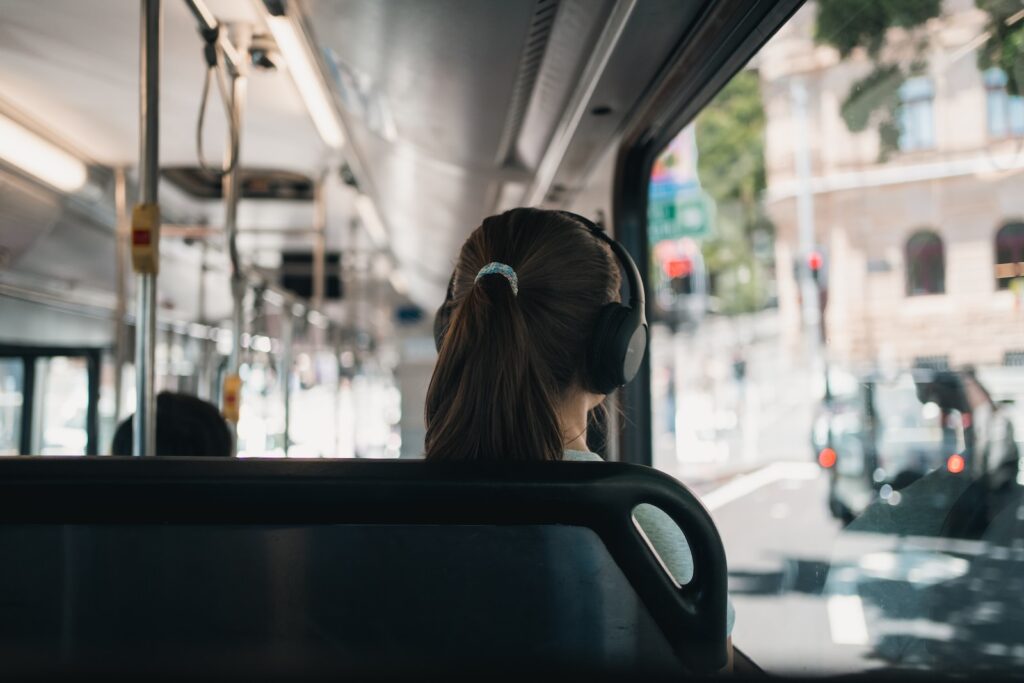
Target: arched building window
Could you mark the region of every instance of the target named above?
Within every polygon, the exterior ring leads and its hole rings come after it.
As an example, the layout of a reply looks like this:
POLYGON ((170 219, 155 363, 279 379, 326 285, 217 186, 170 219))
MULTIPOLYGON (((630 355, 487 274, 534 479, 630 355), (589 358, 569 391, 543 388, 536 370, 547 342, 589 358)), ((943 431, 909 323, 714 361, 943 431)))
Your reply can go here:
POLYGON ((905 251, 906 275, 906 292, 908 296, 930 294, 944 294, 944 249, 942 239, 934 231, 918 231, 907 240, 905 251))
POLYGON ((1024 278, 1024 223, 1010 223, 1002 227, 996 234, 995 255, 995 273, 997 285, 997 289, 1008 289, 1012 280, 1016 278, 1024 278))

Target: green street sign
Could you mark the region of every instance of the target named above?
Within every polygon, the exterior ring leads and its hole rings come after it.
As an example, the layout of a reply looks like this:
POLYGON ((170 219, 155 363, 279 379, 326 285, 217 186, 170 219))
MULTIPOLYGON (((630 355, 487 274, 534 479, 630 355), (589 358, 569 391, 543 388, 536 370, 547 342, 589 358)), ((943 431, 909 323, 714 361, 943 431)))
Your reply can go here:
POLYGON ((688 237, 698 239, 708 237, 712 231, 713 213, 713 205, 709 197, 702 190, 674 195, 650 198, 648 212, 648 226, 649 242, 654 243, 666 240, 688 237))

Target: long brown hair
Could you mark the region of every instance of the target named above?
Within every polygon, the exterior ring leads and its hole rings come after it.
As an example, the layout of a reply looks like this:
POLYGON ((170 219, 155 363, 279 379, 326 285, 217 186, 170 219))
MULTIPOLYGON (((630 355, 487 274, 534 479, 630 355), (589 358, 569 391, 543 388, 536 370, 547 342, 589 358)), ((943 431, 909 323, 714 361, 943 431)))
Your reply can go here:
POLYGON ((598 313, 604 304, 619 299, 620 274, 612 250, 580 222, 563 213, 522 207, 485 219, 463 244, 454 272, 449 323, 426 397, 426 458, 434 460, 557 460, 562 458, 563 436, 556 411, 571 388, 587 388, 585 373, 586 353, 598 313), (518 296, 506 278, 499 273, 475 279, 481 268, 494 261, 512 266, 518 276, 518 296))

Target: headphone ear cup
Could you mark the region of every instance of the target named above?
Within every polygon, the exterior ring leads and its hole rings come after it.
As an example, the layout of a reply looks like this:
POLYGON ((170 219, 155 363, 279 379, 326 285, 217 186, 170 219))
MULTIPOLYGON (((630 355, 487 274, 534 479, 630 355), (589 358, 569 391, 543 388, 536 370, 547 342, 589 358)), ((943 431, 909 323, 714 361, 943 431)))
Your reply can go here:
POLYGON ((617 302, 607 303, 600 311, 594 329, 587 361, 587 371, 591 390, 605 395, 626 382, 623 373, 628 340, 623 343, 621 330, 631 311, 617 302))
POLYGON ((623 332, 628 335, 625 344, 622 365, 622 378, 624 384, 633 380, 637 374, 645 356, 648 337, 648 325, 641 321, 639 314, 634 311, 630 310, 624 325, 623 332))

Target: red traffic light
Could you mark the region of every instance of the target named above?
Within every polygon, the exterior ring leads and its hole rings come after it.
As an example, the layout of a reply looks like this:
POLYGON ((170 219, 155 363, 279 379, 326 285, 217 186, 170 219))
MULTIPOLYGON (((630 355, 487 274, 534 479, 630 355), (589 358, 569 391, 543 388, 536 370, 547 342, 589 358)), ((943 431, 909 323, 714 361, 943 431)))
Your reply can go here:
POLYGON ((679 278, 691 274, 693 267, 692 261, 687 258, 675 258, 666 260, 663 265, 664 273, 670 278, 679 278))
POLYGON ((821 253, 817 251, 813 251, 808 255, 807 260, 808 265, 812 271, 819 271, 823 264, 823 257, 821 253))

